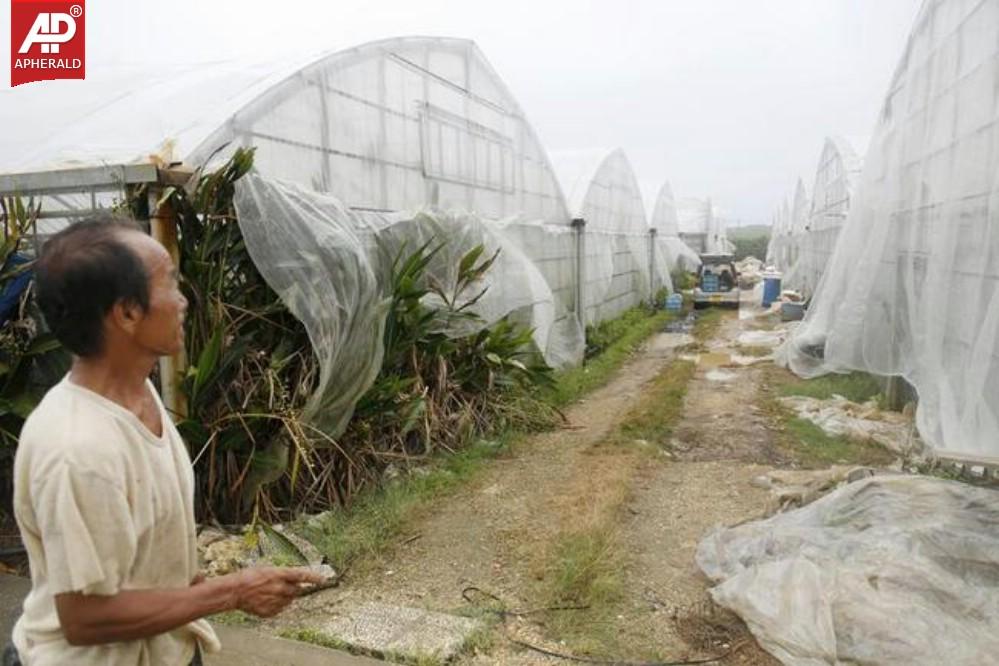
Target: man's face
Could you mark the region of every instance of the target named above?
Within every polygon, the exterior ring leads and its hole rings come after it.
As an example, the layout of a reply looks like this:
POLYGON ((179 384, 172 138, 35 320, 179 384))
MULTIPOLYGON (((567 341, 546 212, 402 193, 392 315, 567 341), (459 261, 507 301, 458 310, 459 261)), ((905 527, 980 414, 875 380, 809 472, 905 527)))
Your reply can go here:
POLYGON ((184 338, 183 325, 188 302, 179 289, 178 276, 171 257, 159 242, 140 232, 128 233, 126 241, 143 263, 149 277, 149 307, 137 322, 131 332, 132 340, 142 349, 158 356, 171 356, 182 350, 184 338))

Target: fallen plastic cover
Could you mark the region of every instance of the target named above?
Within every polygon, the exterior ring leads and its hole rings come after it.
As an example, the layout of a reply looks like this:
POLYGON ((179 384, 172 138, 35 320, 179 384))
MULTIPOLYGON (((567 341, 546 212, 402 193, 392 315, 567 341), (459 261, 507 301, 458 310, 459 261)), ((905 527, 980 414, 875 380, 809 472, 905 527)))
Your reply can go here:
POLYGON ((764 648, 789 666, 811 666, 839 664, 918 665, 977 665, 995 662, 999 644, 999 491, 926 477, 894 475, 871 477, 845 486, 803 508, 709 534, 699 545, 696 562, 717 585, 711 592, 716 602, 741 616, 764 648))
MULTIPOLYGON (((584 344, 583 330, 574 316, 559 315, 555 296, 535 264, 520 250, 517 225, 506 225, 470 214, 432 210, 389 214, 353 211, 334 197, 252 173, 237 181, 235 202, 240 227, 253 262, 292 314, 304 324, 320 365, 320 380, 304 412, 320 429, 335 436, 344 430, 358 401, 373 383, 382 365, 382 338, 388 310, 392 261, 423 246, 441 247, 427 266, 427 276, 451 294, 456 290, 458 264, 467 253, 481 244, 486 258, 498 253, 487 275, 464 291, 453 295, 458 305, 474 300, 477 320, 454 320, 443 333, 456 336, 467 335, 507 317, 531 329, 536 349, 550 366, 558 368, 577 363, 582 356, 584 344)), ((538 239, 557 241, 562 231, 541 224, 533 225, 538 239)))

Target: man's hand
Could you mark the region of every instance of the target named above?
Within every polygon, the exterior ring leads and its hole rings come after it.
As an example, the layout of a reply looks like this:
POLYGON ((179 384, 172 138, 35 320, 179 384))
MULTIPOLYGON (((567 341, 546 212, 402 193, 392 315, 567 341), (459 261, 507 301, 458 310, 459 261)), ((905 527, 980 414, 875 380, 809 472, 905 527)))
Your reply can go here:
POLYGON ((88 595, 78 592, 56 594, 54 598, 58 617, 67 642, 74 646, 95 645, 146 638, 164 633, 202 617, 227 610, 238 609, 264 617, 273 616, 289 605, 301 592, 300 585, 322 583, 322 576, 303 569, 251 568, 237 573, 200 582, 196 579, 187 588, 126 590, 110 596, 88 595))
POLYGON ((323 580, 322 576, 306 570, 262 567, 246 569, 235 574, 236 579, 235 592, 236 596, 235 605, 238 609, 264 618, 274 616, 288 606, 301 592, 301 584, 320 584, 323 580))

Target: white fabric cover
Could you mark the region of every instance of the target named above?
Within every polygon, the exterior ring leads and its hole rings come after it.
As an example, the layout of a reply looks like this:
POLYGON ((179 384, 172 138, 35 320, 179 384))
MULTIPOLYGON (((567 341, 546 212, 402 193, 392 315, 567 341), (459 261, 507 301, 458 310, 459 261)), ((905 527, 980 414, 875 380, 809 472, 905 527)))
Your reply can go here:
POLYGON ((791 339, 783 355, 792 369, 803 376, 856 369, 883 375, 903 375, 918 391, 917 425, 924 441, 937 451, 977 456, 999 456, 999 200, 999 98, 994 91, 999 75, 999 2, 962 0, 927 0, 923 5, 885 101, 867 156, 861 183, 808 316, 791 339))
POLYGON ((845 486, 804 508, 712 533, 699 544, 696 562, 717 587, 710 591, 715 601, 743 618, 762 646, 788 666, 817 666, 873 664, 884 666, 973 666, 994 663, 999 652, 999 491, 931 478, 899 475, 874 477, 845 486))
POLYGON ((725 221, 721 218, 710 199, 683 198, 676 202, 680 238, 698 254, 722 254, 732 252, 733 247, 727 236, 725 221))
MULTIPOLYGON (((338 435, 346 426, 359 399, 375 380, 381 365, 392 261, 401 253, 405 255, 426 244, 445 244, 428 268, 428 277, 451 293, 461 257, 478 245, 485 246, 484 259, 499 250, 497 260, 482 282, 460 296, 459 304, 486 291, 473 308, 482 320, 474 325, 462 320, 445 333, 466 335, 509 315, 532 329, 534 342, 550 366, 563 367, 580 362, 585 345, 582 330, 574 317, 558 317, 555 298, 544 276, 511 238, 518 238, 516 222, 498 223, 472 215, 428 210, 409 214, 389 214, 352 211, 330 195, 318 194, 300 186, 249 174, 236 183, 236 205, 240 227, 254 263, 291 312, 305 325, 321 367, 318 388, 306 408, 306 415, 325 431, 338 435)), ((527 224, 533 230, 542 230, 538 240, 557 242, 563 230, 527 224)))

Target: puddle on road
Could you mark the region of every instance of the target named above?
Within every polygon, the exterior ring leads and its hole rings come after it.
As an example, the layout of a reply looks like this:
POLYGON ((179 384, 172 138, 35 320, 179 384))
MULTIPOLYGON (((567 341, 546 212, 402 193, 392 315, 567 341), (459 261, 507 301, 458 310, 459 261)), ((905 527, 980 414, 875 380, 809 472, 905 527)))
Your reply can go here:
POLYGON ((731 363, 743 367, 749 366, 761 363, 769 362, 773 360, 773 355, 759 356, 745 356, 737 354, 731 354, 731 363))
POLYGON ((715 368, 726 366, 731 364, 731 354, 715 352, 700 354, 699 364, 706 367, 715 368))
POLYGON ((736 342, 740 345, 747 346, 776 347, 781 344, 784 336, 782 331, 753 330, 742 332, 738 337, 736 342))
POLYGON ((734 373, 716 369, 709 371, 706 375, 706 380, 714 382, 729 382, 735 380, 738 376, 734 373))
POLYGON ((690 312, 685 318, 673 320, 667 323, 663 330, 667 333, 675 333, 688 334, 692 331, 696 318, 695 312, 690 312))
POLYGON ((685 333, 667 332, 655 337, 651 343, 650 348, 651 351, 669 351, 690 345, 696 342, 692 335, 685 333))

